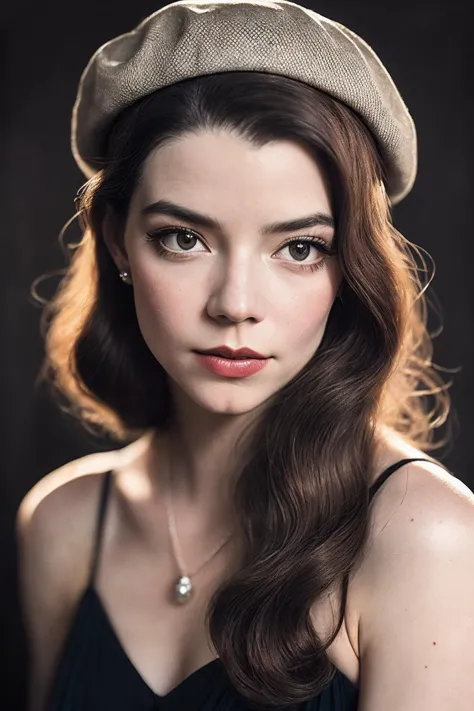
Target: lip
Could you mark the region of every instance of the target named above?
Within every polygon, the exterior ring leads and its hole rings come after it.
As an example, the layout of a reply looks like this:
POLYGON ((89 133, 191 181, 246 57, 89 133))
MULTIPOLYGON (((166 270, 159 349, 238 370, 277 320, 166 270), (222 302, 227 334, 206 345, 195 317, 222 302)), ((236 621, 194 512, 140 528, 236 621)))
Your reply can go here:
POLYGON ((225 345, 221 345, 207 350, 200 350, 195 352, 205 355, 216 355, 231 359, 245 358, 249 358, 265 360, 269 357, 259 353, 249 348, 243 347, 235 350, 225 345))
POLYGON ((231 378, 242 378, 253 375, 263 369, 268 363, 270 359, 248 357, 239 359, 223 357, 219 355, 211 354, 195 353, 203 367, 217 376, 231 378))

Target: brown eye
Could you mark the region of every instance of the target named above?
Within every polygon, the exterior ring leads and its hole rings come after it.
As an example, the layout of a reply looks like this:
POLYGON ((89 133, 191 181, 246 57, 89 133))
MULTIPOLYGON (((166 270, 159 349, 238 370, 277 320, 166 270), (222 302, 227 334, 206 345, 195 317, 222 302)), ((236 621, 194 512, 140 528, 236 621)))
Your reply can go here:
POLYGON ((302 261, 308 257, 310 252, 311 246, 310 242, 301 241, 290 243, 288 246, 289 253, 297 260, 301 260, 302 261))
POLYGON ((189 230, 182 228, 165 228, 147 234, 145 239, 150 242, 155 243, 161 249, 170 253, 190 252, 200 239, 189 230), (164 244, 166 237, 177 236, 174 240, 174 244, 170 246, 164 244), (177 249, 172 248, 177 245, 177 249))
POLYGON ((190 233, 179 231, 181 232, 170 233, 177 235, 176 243, 185 250, 190 248, 194 246, 198 238, 190 233))
POLYGON ((308 267, 316 268, 323 265, 327 257, 335 253, 322 238, 314 237, 294 237, 286 241, 279 251, 287 250, 291 260, 283 260, 303 268, 308 267), (311 247, 323 257, 317 261, 305 263, 310 253, 311 247))

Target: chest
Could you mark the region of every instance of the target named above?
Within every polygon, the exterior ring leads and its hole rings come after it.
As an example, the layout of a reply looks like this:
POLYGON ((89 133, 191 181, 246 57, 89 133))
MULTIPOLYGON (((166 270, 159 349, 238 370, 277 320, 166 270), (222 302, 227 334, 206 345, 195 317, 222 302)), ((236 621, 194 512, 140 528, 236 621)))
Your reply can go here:
MULTIPOLYGON (((212 662, 217 656, 209 636, 205 617, 208 604, 213 594, 229 573, 224 556, 217 557, 191 578, 194 592, 184 604, 178 604, 173 599, 174 587, 181 574, 165 551, 156 559, 144 554, 139 554, 122 546, 114 552, 112 544, 104 557, 96 587, 104 612, 122 650, 144 681, 156 694, 163 696, 175 688, 196 671, 212 662)), ((336 639, 328 650, 328 658, 354 684, 358 684, 359 664, 356 652, 357 618, 353 608, 353 588, 349 587, 345 621, 336 639)), ((330 630, 338 610, 336 597, 334 596, 312 608, 311 616, 316 631, 323 639, 330 630)))

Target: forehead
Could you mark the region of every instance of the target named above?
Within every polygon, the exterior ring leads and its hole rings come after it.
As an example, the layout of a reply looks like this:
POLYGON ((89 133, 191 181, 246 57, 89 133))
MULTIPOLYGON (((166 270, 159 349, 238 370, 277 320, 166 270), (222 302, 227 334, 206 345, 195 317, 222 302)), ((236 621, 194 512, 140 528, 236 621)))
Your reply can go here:
POLYGON ((183 136, 152 151, 145 162, 141 179, 136 191, 136 199, 141 204, 165 197, 188 204, 199 195, 199 205, 194 204, 197 210, 204 205, 210 213, 224 208, 263 210, 280 208, 284 211, 286 205, 293 210, 317 207, 331 213, 328 184, 326 178, 315 159, 305 147, 293 141, 280 140, 258 147, 233 132, 222 130, 212 130, 183 136))

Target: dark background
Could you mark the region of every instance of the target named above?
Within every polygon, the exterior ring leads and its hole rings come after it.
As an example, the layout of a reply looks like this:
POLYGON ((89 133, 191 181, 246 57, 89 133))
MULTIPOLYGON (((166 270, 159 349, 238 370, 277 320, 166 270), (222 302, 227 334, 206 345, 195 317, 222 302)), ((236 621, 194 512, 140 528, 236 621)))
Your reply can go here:
MULTIPOLYGON (((165 3, 136 0, 84 0, 80 3, 62 2, 12 2, 2 9, 0 24, 0 180, 1 196, 0 271, 1 307, 0 321, 2 471, 0 476, 2 588, 0 631, 1 658, 0 709, 23 709, 26 672, 24 633, 21 626, 17 592, 14 523, 16 511, 23 496, 38 479, 65 462, 93 451, 113 448, 115 443, 95 440, 51 402, 45 387, 34 384, 44 352, 39 331, 40 309, 31 302, 30 289, 36 276, 62 268, 65 263, 57 235, 74 212, 74 196, 85 180, 72 158, 69 146, 70 117, 79 78, 92 53, 112 37, 129 30, 165 3)), ((362 36, 377 52, 394 79, 416 122, 419 142, 419 173, 413 190, 394 211, 395 226, 410 240, 428 251, 436 263, 436 277, 428 292, 432 305, 429 322, 430 331, 442 329, 434 341, 434 362, 457 372, 444 375, 455 382, 450 390, 455 411, 451 445, 435 455, 460 479, 474 490, 472 433, 474 392, 473 381, 474 346, 472 326, 474 301, 472 208, 473 204, 473 110, 472 3, 453 2, 437 4, 431 0, 359 2, 355 0, 302 1, 303 5, 342 23, 362 36)), ((51 296, 58 279, 54 277, 38 287, 42 297, 51 296)), ((67 240, 77 237, 74 226, 66 234, 67 240)))

